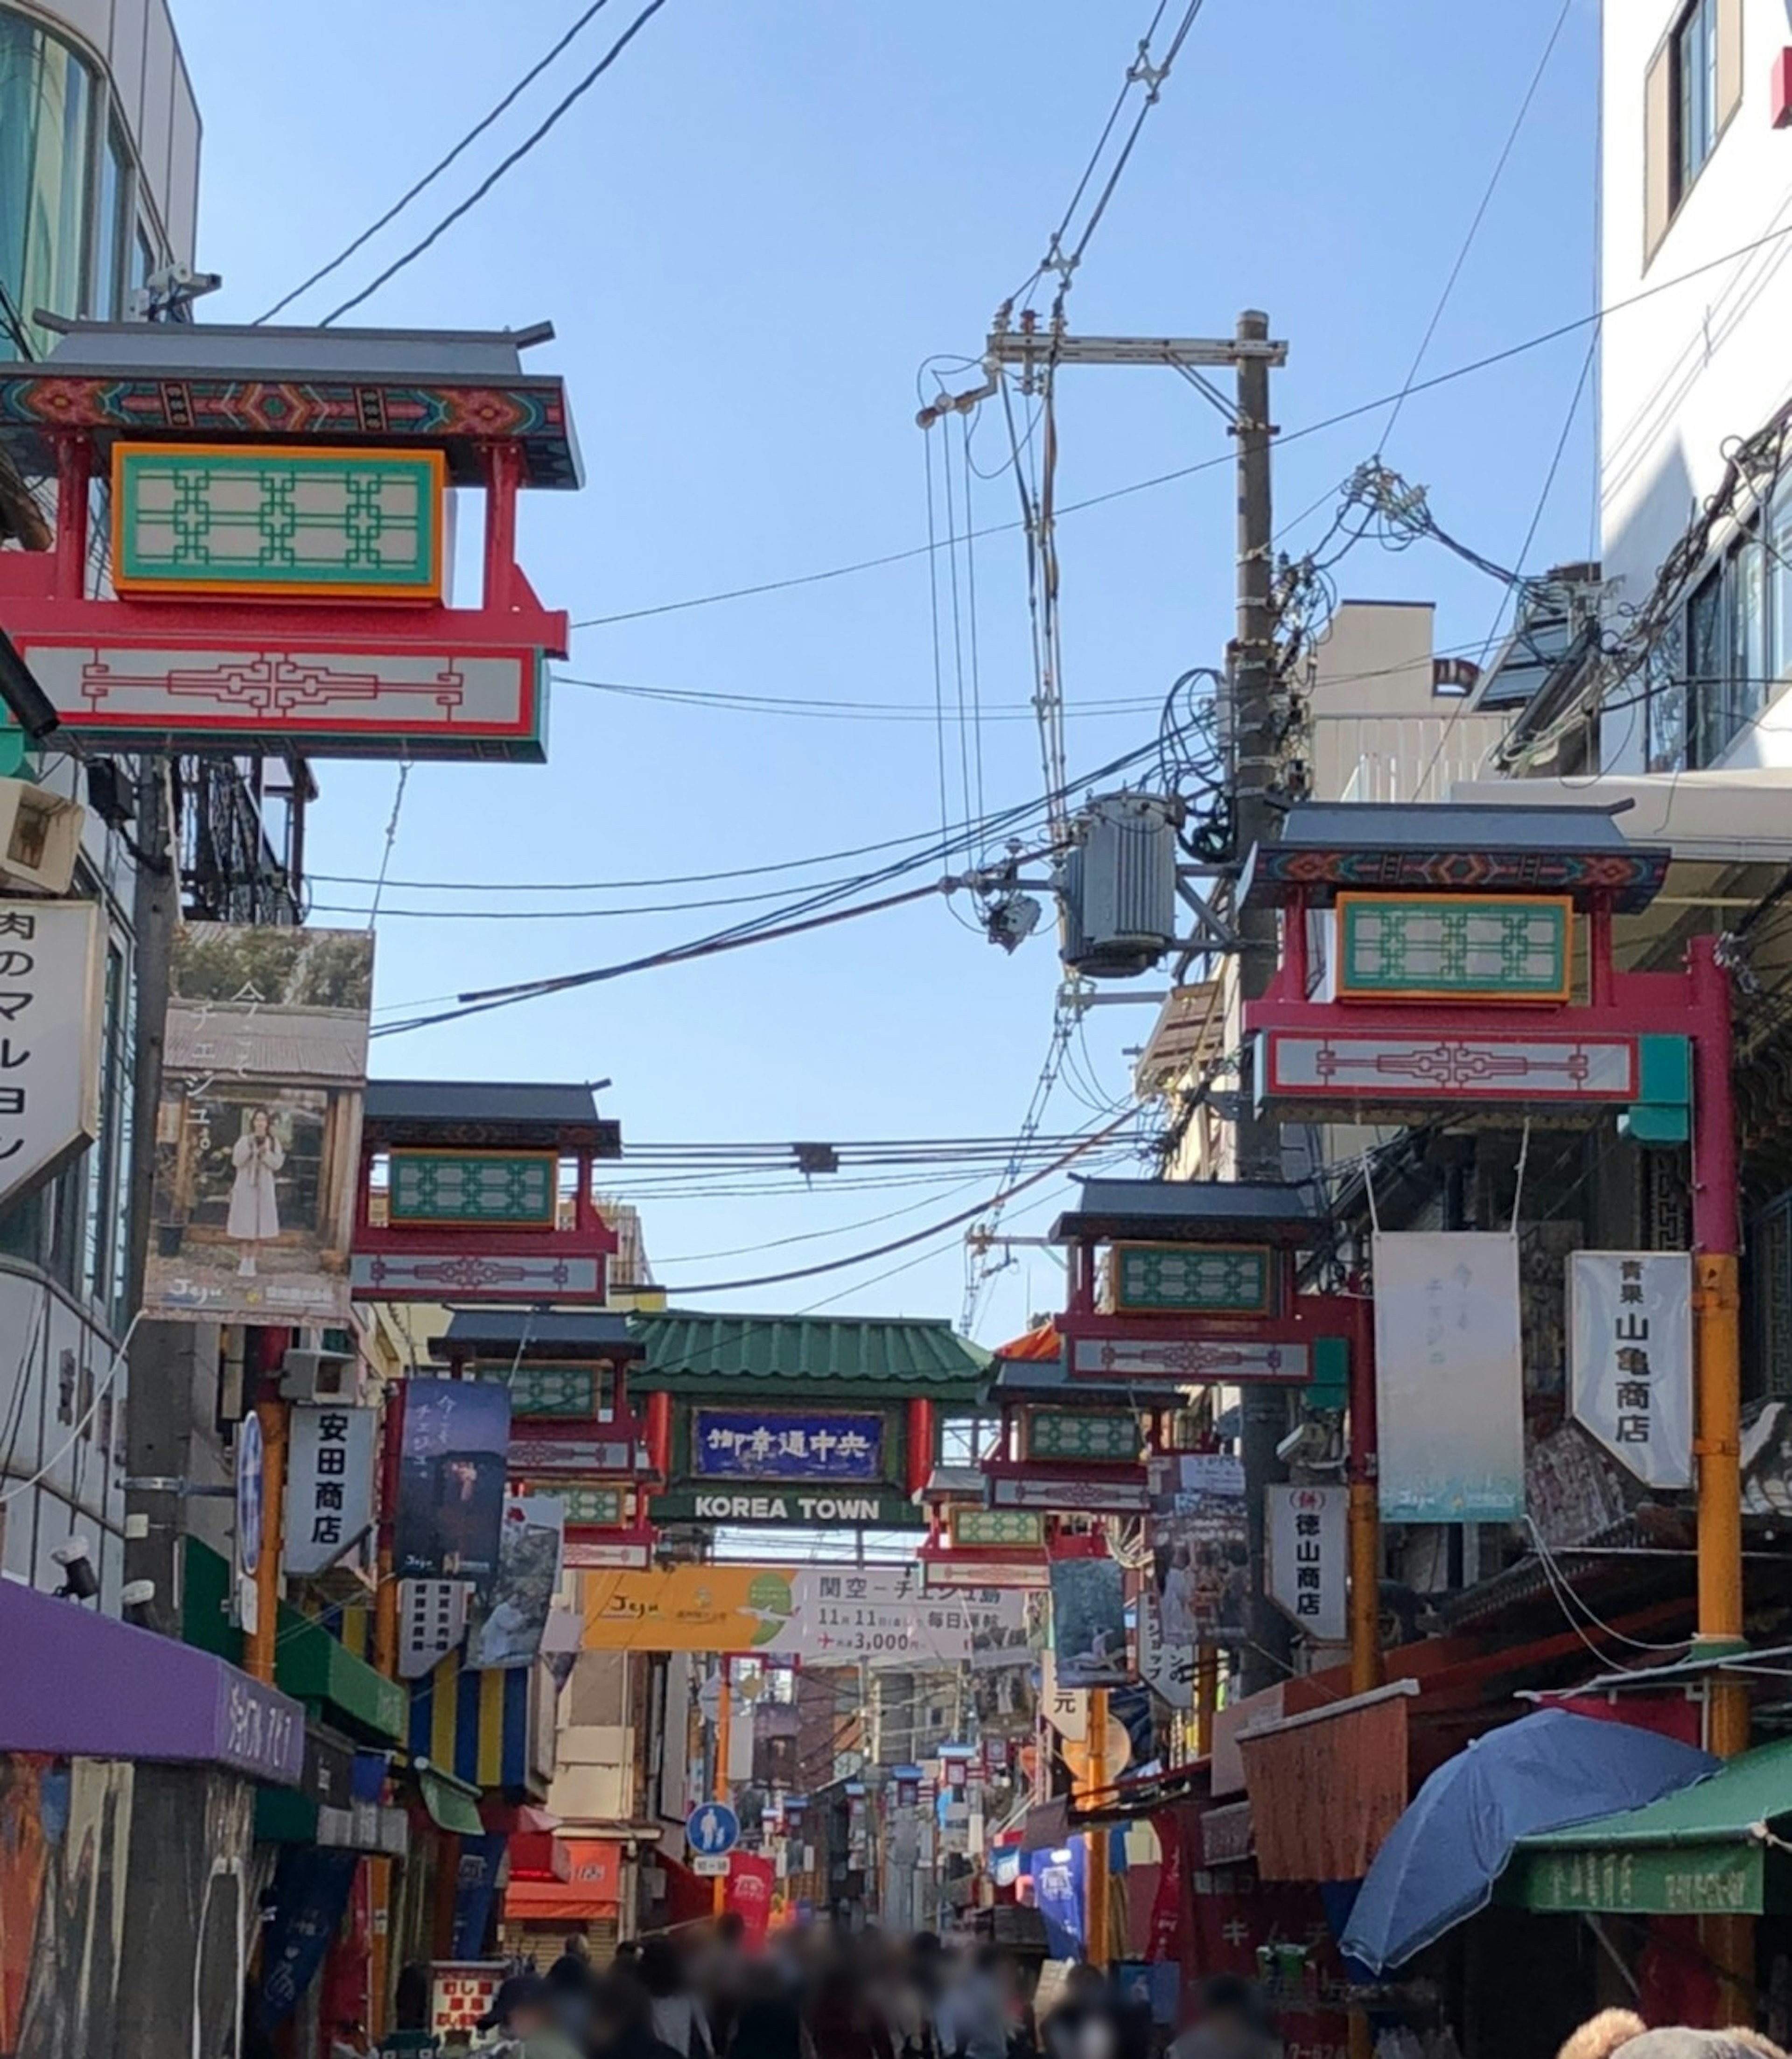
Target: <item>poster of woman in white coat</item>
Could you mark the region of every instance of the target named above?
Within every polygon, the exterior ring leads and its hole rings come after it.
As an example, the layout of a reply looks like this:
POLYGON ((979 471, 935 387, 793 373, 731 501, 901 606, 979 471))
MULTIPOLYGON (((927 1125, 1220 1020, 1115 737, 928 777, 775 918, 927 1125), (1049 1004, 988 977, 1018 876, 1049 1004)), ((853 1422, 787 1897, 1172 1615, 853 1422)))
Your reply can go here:
POLYGON ((285 1165, 285 1153, 268 1109, 258 1106, 252 1109, 231 1153, 234 1172, 226 1227, 228 1235, 241 1245, 238 1276, 253 1277, 257 1273, 257 1246, 280 1235, 276 1176, 285 1165))

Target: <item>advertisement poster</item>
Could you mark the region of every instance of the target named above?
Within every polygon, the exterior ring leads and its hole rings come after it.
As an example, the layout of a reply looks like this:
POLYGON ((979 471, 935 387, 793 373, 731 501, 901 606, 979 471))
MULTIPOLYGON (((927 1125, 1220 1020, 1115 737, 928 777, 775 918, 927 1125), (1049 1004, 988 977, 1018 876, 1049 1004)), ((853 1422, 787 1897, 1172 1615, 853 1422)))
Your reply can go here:
POLYGON ((703 1565, 585 1575, 585 1650, 722 1652, 796 1658, 825 1663, 952 1664, 975 1660, 998 1667, 1017 1659, 1024 1641, 1025 1596, 1017 1591, 986 1590, 926 1595, 915 1567, 854 1569, 703 1565))
POLYGON ((1050 1568, 1053 1642, 1056 1683, 1060 1688, 1078 1689, 1125 1685, 1133 1677, 1128 1661, 1125 1613, 1121 1569, 1113 1559, 1058 1560, 1050 1568))
POLYGON ((1686 1253, 1618 1253, 1580 1251, 1567 1261, 1570 1386, 1573 1416, 1647 1487, 1684 1490, 1693 1484, 1693 1413, 1692 1265, 1686 1253))
POLYGON ((372 978, 372 936, 366 932, 198 923, 182 927, 174 943, 162 1091, 157 1121, 153 1217, 145 1293, 145 1312, 156 1317, 252 1323, 346 1324, 349 1310, 349 1258, 365 1084, 372 978))
POLYGON ((700 1479, 719 1480, 767 1480, 866 1484, 882 1478, 884 1418, 881 1413, 793 1413, 775 1411, 699 1407, 694 1410, 691 1433, 692 1472, 700 1479))
POLYGON ((1154 1458, 1148 1468, 1152 1492, 1152 1587, 1156 1603, 1155 1635, 1166 1666, 1175 1667, 1201 1643, 1225 1643, 1245 1635, 1248 1592, 1244 1479, 1241 1462, 1221 1455, 1180 1454, 1154 1458))
POLYGON ((468 1660, 476 1671, 506 1669, 531 1664, 539 1653, 561 1574, 564 1533, 564 1503, 552 1498, 534 1495, 508 1499, 504 1506, 496 1576, 469 1624, 468 1660))
POLYGON ((1518 1240, 1508 1233, 1377 1233, 1373 1240, 1380 1513, 1392 1522, 1451 1524, 1516 1520, 1524 1514, 1522 1354, 1518 1240))
POLYGON ((495 1382, 413 1380, 402 1383, 403 1415, 397 1503, 394 1519, 394 1571, 402 1579, 453 1578, 484 1587, 496 1573, 504 1511, 510 1421, 510 1397, 507 1387, 495 1382))

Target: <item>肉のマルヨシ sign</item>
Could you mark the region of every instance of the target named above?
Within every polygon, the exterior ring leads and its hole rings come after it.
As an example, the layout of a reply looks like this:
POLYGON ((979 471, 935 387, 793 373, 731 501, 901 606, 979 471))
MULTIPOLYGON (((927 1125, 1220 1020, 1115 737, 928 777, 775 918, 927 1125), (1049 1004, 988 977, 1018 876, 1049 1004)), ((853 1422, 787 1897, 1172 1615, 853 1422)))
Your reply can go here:
POLYGON ((93 901, 0 901, 0 1205, 22 1198, 51 1177, 98 1135, 102 954, 99 908, 93 901))

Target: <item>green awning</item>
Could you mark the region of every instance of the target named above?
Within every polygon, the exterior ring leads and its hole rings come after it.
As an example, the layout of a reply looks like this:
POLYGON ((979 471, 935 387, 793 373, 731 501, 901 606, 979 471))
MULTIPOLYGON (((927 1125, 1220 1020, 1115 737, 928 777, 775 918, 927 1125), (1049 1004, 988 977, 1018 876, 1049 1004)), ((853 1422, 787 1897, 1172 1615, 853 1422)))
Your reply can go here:
POLYGON ((1770 1826, 1792 1815, 1792 1738, 1745 1752, 1705 1780, 1642 1808, 1523 1839, 1497 1893, 1499 1902, 1541 1912, 1658 1914, 1770 1913, 1786 1907, 1792 1882, 1770 1826))
POLYGON ((321 1625, 282 1604, 280 1612, 276 1662, 276 1683, 285 1692, 314 1708, 323 1710, 357 1738, 380 1744, 402 1740, 407 1726, 408 1701, 403 1684, 387 1679, 349 1651, 321 1625))
POLYGON ((716 1315, 674 1310, 629 1316, 629 1331, 645 1346, 645 1360, 627 1374, 631 1392, 666 1391, 684 1396, 725 1396, 730 1399, 798 1398, 814 1402, 835 1397, 844 1406, 874 1400, 974 1400, 990 1363, 989 1352, 957 1335, 947 1320, 716 1315), (754 1381, 751 1396, 742 1397, 735 1382, 754 1381))
POLYGON ((436 1767, 420 1761, 416 1770, 424 1805, 432 1821, 443 1830, 461 1835, 483 1836, 485 1828, 477 1810, 480 1790, 436 1767))

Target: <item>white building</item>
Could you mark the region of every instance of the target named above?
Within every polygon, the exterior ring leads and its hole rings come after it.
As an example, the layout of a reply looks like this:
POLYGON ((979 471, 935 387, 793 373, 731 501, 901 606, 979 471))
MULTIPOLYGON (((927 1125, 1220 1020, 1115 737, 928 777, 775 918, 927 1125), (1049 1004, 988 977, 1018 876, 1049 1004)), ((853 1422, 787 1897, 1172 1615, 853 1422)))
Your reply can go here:
POLYGON ((1792 482, 1783 476, 1792 443, 1776 432, 1754 449, 1741 476, 1729 464, 1792 397, 1792 131, 1786 55, 1792 35, 1782 0, 1618 0, 1603 8, 1601 300, 1613 313, 1603 329, 1600 456, 1603 572, 1609 623, 1648 603, 1664 566, 1679 560, 1660 596, 1667 630, 1642 688, 1611 691, 1601 724, 1600 762, 1607 772, 1792 765, 1792 710, 1780 705, 1782 683, 1792 671, 1792 482), (1706 534, 1701 512, 1713 495, 1721 501, 1706 534))
MULTIPOLYGON (((90 814, 76 892, 101 902, 107 931, 99 1141, 49 1187, 0 1214, 0 1570, 50 1587, 63 1578, 53 1553, 78 1535, 88 1544, 103 1607, 116 1612, 123 1575, 125 1380, 118 1350, 130 1320, 127 1273, 134 989, 132 910, 136 871, 124 842, 90 814)), ((117 319, 152 273, 193 255, 200 122, 165 0, 0 0, 0 359, 38 355, 49 339, 35 313, 117 319)), ((79 799, 72 763, 52 757, 41 768, 46 785, 79 799)), ((17 732, 0 732, 0 775, 12 775, 22 763, 17 732)))

